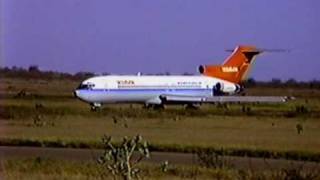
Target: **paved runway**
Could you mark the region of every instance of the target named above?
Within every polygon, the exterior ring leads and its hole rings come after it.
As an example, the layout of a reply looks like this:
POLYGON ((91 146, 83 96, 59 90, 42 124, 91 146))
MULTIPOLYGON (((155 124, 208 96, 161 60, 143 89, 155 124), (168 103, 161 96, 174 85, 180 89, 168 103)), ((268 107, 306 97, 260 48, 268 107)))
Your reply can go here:
MULTIPOLYGON (((32 147, 0 146, 0 158, 1 162, 5 160, 38 157, 48 158, 60 160, 81 161, 94 161, 102 154, 103 150, 91 149, 84 149, 62 148, 54 148, 32 147)), ((320 170, 320 164, 313 162, 306 162, 277 159, 250 158, 246 157, 232 157, 228 156, 224 158, 227 162, 227 163, 237 169, 246 169, 261 170, 268 169, 272 170, 284 168, 289 167, 299 166, 303 165, 304 168, 311 169, 315 169, 320 170)), ((144 162, 155 163, 159 164, 165 161, 169 161, 169 164, 176 165, 180 164, 189 165, 195 165, 199 164, 198 158, 195 154, 187 153, 158 152, 151 152, 151 156, 149 159, 145 159, 144 162)), ((1 168, 0 173, 1 175, 1 168)))

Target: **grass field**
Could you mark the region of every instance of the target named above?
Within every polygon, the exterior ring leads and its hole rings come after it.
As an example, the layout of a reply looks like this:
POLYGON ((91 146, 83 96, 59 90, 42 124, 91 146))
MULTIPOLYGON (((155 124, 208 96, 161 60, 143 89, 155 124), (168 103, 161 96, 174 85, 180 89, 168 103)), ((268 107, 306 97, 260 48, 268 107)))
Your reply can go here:
MULTIPOLYGON (((236 170, 229 167, 219 168, 207 168, 196 166, 174 165, 169 165, 166 171, 162 170, 160 165, 156 166, 144 163, 138 166, 141 171, 139 175, 141 179, 227 179, 273 179, 282 180, 295 178, 306 179, 319 179, 320 175, 319 172, 305 169, 299 169, 288 166, 286 169, 275 170, 271 168, 260 171, 246 170, 236 170)), ((113 179, 112 175, 102 167, 93 161, 78 163, 78 162, 58 160, 38 158, 28 158, 30 159, 12 160, 4 161, 4 170, 3 174, 5 179, 81 179, 113 179)))
POLYGON ((195 117, 181 117, 181 119, 137 118, 93 117, 93 118, 78 116, 66 116, 58 117, 43 117, 48 124, 41 127, 33 125, 33 119, 9 121, 1 124, 4 129, 0 136, 4 138, 18 138, 48 140, 61 140, 70 141, 74 140, 81 141, 99 141, 103 134, 111 135, 118 139, 124 135, 129 136, 140 134, 150 141, 151 143, 168 145, 169 144, 186 145, 191 146, 195 145, 200 146, 228 147, 262 149, 281 150, 295 150, 302 151, 319 152, 320 146, 319 138, 320 134, 319 130, 320 126, 320 122, 315 119, 303 120, 299 118, 290 118, 292 119, 266 117, 262 118, 256 117, 229 117, 219 116, 195 117), (303 132, 298 134, 296 128, 297 123, 303 124, 303 132), (48 123, 54 123, 54 126, 48 123))
MULTIPOLYGON (((296 100, 283 104, 250 104, 246 105, 232 104, 226 106, 218 105, 205 105, 197 110, 185 110, 183 106, 169 106, 166 110, 160 111, 143 109, 141 105, 108 105, 98 112, 91 112, 88 105, 72 97, 72 91, 79 82, 55 80, 51 81, 14 79, 0 79, 0 143, 14 141, 19 145, 19 141, 24 142, 28 141, 37 142, 49 141, 53 144, 66 144, 71 143, 78 144, 100 144, 103 134, 112 135, 117 141, 124 136, 142 135, 157 150, 185 151, 202 148, 248 150, 252 151, 285 152, 301 152, 308 155, 314 156, 320 160, 320 89, 265 88, 252 88, 247 90, 247 95, 278 95, 295 96, 296 100), (24 89, 25 95, 17 95, 24 89)), ((20 176, 30 177, 29 179, 41 179, 42 175, 36 171, 47 172, 43 169, 35 170, 36 174, 30 173, 26 174, 20 169, 14 168, 13 164, 18 163, 18 168, 22 168, 36 160, 18 161, 6 162, 6 174, 9 179, 15 179, 20 176)), ((52 174, 52 179, 58 179, 69 177, 69 172, 59 171, 59 174, 52 174)), ((86 179, 87 175, 72 171, 72 177, 80 179, 86 179)), ((229 171, 224 175, 232 177, 238 176, 229 171)), ((63 162, 63 166, 82 166, 63 162)), ((167 180, 167 175, 158 177, 167 180)), ((171 176, 180 179, 180 176, 171 176)), ((210 176, 202 178, 209 178, 215 175, 210 176)))
MULTIPOLYGON (((15 161, 9 161, 5 162, 5 175, 6 179, 44 179, 42 178, 51 179, 112 179, 113 176, 96 163, 92 162, 88 162, 82 163, 62 161, 57 160, 34 158, 36 159, 27 159, 15 161)), ((203 168, 186 166, 174 166, 170 167, 169 171, 165 173, 161 171, 160 166, 158 167, 152 166, 147 164, 143 164, 139 166, 143 170, 140 176, 149 179, 170 179, 193 178, 208 179, 220 176, 224 178, 231 179, 232 175, 236 174, 236 172, 227 169, 213 170, 203 168)))
POLYGON ((4 79, 2 89, 1 117, 2 115, 0 138, 11 139, 56 140, 67 141, 98 142, 103 134, 111 135, 117 138, 141 134, 152 143, 160 145, 237 148, 264 149, 283 151, 302 151, 320 153, 320 90, 308 89, 265 89, 257 88, 248 90, 248 94, 279 95, 295 95, 297 100, 284 104, 268 104, 246 105, 250 110, 243 110, 245 106, 236 104, 223 107, 216 105, 206 105, 197 110, 186 110, 181 106, 169 106, 165 111, 147 110, 138 105, 111 105, 107 106, 99 112, 90 112, 88 105, 72 97, 72 89, 77 86, 77 82, 72 82, 8 79, 4 79), (24 88, 28 95, 21 97, 15 97, 24 88), (297 111, 297 106, 305 106, 306 112, 297 111), (42 125, 34 125, 37 118, 42 125), (297 126, 301 126, 302 130, 299 135, 297 126))

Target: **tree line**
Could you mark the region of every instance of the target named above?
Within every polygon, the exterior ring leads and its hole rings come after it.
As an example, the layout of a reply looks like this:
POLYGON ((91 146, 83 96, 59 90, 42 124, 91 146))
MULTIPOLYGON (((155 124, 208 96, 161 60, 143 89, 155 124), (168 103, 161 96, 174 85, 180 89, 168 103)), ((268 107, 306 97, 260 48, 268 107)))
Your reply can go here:
POLYGON ((40 70, 38 66, 34 65, 33 65, 26 68, 18 67, 14 66, 10 68, 8 67, 0 67, 0 76, 3 78, 12 78, 33 79, 38 79, 53 80, 55 79, 60 80, 64 79, 75 80, 81 80, 94 76, 95 74, 91 72, 78 72, 74 74, 62 72, 52 71, 46 71, 40 70))
MULTIPOLYGON (((40 70, 37 65, 32 65, 27 68, 18 67, 14 66, 10 68, 11 67, 0 67, 0 78, 10 78, 33 79, 57 80, 69 79, 70 80, 75 80, 80 81, 88 78, 97 75, 97 74, 90 72, 78 72, 73 74, 64 72, 48 71, 40 70)), ((246 87, 287 87, 310 88, 320 88, 320 80, 298 81, 292 78, 285 81, 277 78, 273 78, 269 81, 258 81, 253 78, 249 78, 249 79, 242 83, 246 87)), ((169 71, 164 73, 148 74, 149 75, 170 75, 169 71)), ((182 75, 192 75, 194 74, 188 73, 183 73, 182 75)), ((101 75, 107 75, 110 73, 104 73, 101 75)))

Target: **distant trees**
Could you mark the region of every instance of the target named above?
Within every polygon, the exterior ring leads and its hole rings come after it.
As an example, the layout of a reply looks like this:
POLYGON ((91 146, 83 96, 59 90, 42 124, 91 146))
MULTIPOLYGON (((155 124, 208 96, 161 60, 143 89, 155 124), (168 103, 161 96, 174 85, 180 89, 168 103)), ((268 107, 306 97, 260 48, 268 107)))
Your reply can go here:
MULTIPOLYGON (((40 69, 37 65, 32 65, 25 69, 20 67, 13 66, 12 68, 6 67, 0 67, 0 77, 5 78, 12 78, 35 79, 67 79, 80 81, 86 79, 90 77, 95 76, 95 74, 91 72, 78 72, 74 74, 57 72, 55 71, 44 71, 40 69)), ((313 80, 305 82, 298 81, 292 78, 288 79, 287 81, 283 81, 277 78, 272 78, 271 81, 258 81, 251 77, 247 80, 242 83, 246 87, 289 87, 320 88, 320 80, 313 80)), ((157 73, 152 75, 170 75, 169 71, 164 73, 157 73)), ((186 72, 181 75, 193 75, 193 74, 186 72)), ((109 75, 108 71, 101 74, 104 75, 109 75)))
POLYGON ((187 76, 195 75, 193 73, 185 72, 183 73, 182 74, 182 75, 187 76))
POLYGON ((276 85, 281 85, 282 81, 281 80, 276 78, 272 78, 271 82, 271 86, 272 85, 278 86, 276 85))
POLYGON ((276 78, 272 78, 271 81, 256 81, 255 79, 251 78, 250 78, 242 83, 246 87, 286 87, 305 88, 320 88, 320 80, 302 81, 298 81, 292 78, 288 79, 287 81, 283 81, 280 79, 276 78))
POLYGON ((109 75, 111 74, 107 72, 103 72, 102 75, 109 75))
POLYGON ((245 87, 250 87, 255 86, 257 82, 256 81, 254 78, 249 78, 243 83, 245 87))
POLYGON ((40 72, 40 71, 37 65, 31 65, 30 67, 29 65, 28 71, 32 73, 36 73, 35 72, 37 73, 40 72))
POLYGON ((284 83, 288 86, 296 86, 298 83, 295 79, 291 78, 284 83))
POLYGON ((81 80, 94 76, 95 74, 91 72, 79 72, 75 74, 57 72, 55 71, 46 71, 40 70, 40 68, 36 65, 32 65, 25 69, 20 67, 18 67, 14 66, 10 68, 8 67, 0 67, 0 75, 1 77, 12 78, 34 79, 64 79, 77 80, 81 80))
POLYGON ((95 76, 95 74, 91 72, 79 72, 75 74, 72 76, 76 79, 87 79, 87 78, 95 76))

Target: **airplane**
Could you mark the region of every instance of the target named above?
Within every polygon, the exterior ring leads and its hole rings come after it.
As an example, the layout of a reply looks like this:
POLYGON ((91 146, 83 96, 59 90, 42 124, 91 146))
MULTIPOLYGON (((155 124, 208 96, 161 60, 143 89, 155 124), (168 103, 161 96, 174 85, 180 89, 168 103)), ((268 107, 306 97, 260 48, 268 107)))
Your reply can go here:
POLYGON ((93 111, 99 109, 103 104, 120 103, 140 103, 145 105, 145 107, 164 108, 164 104, 183 104, 189 107, 198 107, 196 106, 203 103, 242 102, 267 102, 271 103, 286 102, 288 98, 279 96, 235 96, 243 91, 241 84, 247 77, 252 65, 255 60, 256 56, 267 50, 257 48, 253 46, 243 46, 239 45, 233 50, 230 56, 226 58, 222 65, 200 65, 198 68, 200 75, 189 76, 175 75, 116 75, 96 76, 83 81, 74 92, 74 96, 85 102, 90 104, 93 111))

